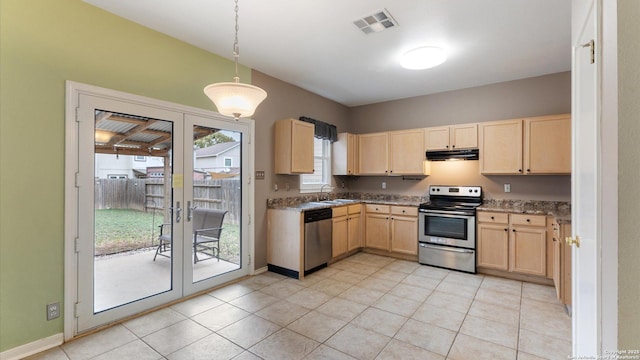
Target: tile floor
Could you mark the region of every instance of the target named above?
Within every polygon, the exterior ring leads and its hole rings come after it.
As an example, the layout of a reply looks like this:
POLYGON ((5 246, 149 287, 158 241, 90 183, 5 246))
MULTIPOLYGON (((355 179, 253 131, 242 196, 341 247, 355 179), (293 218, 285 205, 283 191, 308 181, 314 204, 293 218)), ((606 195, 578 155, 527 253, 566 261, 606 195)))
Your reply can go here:
POLYGON ((359 252, 299 281, 271 273, 264 273, 195 298, 112 327, 29 358, 53 360, 108 359, 173 359, 427 359, 487 359, 550 360, 566 359, 571 350, 571 321, 555 297, 555 290, 551 287, 479 275, 470 275, 359 252))

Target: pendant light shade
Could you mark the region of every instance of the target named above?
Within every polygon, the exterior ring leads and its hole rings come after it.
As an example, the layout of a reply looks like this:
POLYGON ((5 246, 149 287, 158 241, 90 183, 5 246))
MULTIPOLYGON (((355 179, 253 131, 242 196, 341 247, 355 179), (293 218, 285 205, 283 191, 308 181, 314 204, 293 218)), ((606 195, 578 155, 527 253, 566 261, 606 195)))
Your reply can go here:
POLYGON ((233 116, 236 120, 242 117, 248 117, 253 115, 257 107, 267 96, 266 91, 258 87, 252 85, 240 83, 238 73, 238 60, 239 56, 238 35, 239 26, 238 23, 238 0, 235 0, 235 37, 233 47, 233 52, 235 68, 235 73, 234 82, 227 82, 210 84, 204 88, 204 92, 215 105, 219 113, 228 116, 233 116))
POLYGON ((251 117, 260 103, 267 97, 267 93, 262 89, 252 85, 235 82, 224 82, 207 85, 204 89, 204 92, 216 106, 220 113, 227 116, 232 116, 237 119, 241 117, 251 117))

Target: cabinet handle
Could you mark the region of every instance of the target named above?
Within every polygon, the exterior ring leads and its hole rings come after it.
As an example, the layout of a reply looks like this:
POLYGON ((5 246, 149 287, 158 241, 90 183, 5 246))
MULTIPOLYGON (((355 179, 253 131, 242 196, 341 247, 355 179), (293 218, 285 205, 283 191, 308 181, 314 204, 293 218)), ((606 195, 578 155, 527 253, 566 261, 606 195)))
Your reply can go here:
MULTIPOLYGON (((506 228, 503 230, 506 232, 509 230, 506 228)), ((514 229, 514 231, 515 231, 515 230, 514 229)))
POLYGON ((522 173, 522 169, 518 169, 518 172, 522 173))
POLYGON ((452 148, 455 148, 455 145, 452 145, 452 148))
POLYGON ((526 222, 530 222, 530 219, 526 219, 526 222))
POLYGON ((529 172, 532 170, 528 169, 525 171, 529 172))
POLYGON ((516 232, 516 230, 514 229, 511 230, 514 232, 516 232))
POLYGON ((449 145, 446 145, 447 150, 449 147, 449 145))
POLYGON ((390 170, 389 173, 392 173, 394 171, 390 170))
POLYGON ((494 216, 491 216, 491 220, 495 220, 494 216))
POLYGON ((405 213, 405 210, 402 210, 402 213, 405 213))

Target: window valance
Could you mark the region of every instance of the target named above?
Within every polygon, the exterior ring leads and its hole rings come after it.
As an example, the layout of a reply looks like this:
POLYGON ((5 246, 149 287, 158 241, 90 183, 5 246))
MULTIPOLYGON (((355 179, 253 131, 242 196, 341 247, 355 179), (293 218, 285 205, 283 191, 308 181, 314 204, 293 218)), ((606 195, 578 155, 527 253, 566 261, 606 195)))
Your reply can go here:
POLYGON ((335 125, 330 124, 317 120, 308 117, 300 116, 299 120, 310 123, 314 124, 315 128, 315 134, 314 132, 315 137, 333 142, 337 141, 337 129, 335 125))

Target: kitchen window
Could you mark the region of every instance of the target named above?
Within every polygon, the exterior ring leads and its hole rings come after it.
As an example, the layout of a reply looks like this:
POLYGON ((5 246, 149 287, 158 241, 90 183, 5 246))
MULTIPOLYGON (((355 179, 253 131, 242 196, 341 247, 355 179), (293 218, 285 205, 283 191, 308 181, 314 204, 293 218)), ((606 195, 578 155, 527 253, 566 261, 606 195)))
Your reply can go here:
POLYGON ((318 138, 314 138, 314 174, 304 174, 300 175, 300 192, 303 193, 318 192, 322 190, 327 191, 332 190, 326 186, 322 189, 323 185, 331 185, 331 143, 329 140, 325 140, 318 138))

